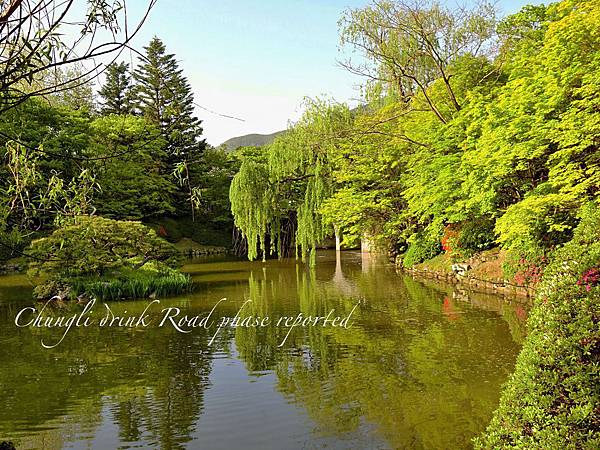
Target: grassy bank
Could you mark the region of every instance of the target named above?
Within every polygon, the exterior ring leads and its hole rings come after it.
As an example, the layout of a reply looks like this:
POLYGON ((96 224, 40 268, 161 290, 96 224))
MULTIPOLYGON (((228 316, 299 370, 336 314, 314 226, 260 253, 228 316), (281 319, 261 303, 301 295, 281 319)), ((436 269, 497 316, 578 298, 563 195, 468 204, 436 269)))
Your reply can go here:
POLYGON ((200 243, 188 238, 184 238, 174 244, 175 248, 182 254, 188 257, 192 257, 206 255, 220 254, 227 253, 227 248, 220 246, 198 244, 200 243))
POLYGON ((159 270, 151 264, 146 267, 135 270, 122 270, 113 272, 100 277, 96 276, 75 277, 45 280, 39 283, 34 290, 34 295, 42 301, 57 295, 64 300, 71 300, 93 298, 103 301, 150 298, 159 298, 183 294, 192 290, 193 283, 190 276, 174 269, 161 266, 159 270))
POLYGON ((459 283, 471 287, 502 294, 532 297, 535 293, 536 283, 520 283, 518 278, 505 274, 506 252, 497 247, 484 251, 478 252, 458 263, 461 271, 457 271, 457 262, 453 260, 452 255, 446 252, 437 255, 432 258, 404 269, 410 273, 427 277, 441 279, 446 281, 459 283))
POLYGON ((69 281, 71 296, 76 298, 82 296, 103 301, 113 300, 164 297, 178 295, 191 291, 192 283, 190 276, 171 269, 166 272, 160 273, 142 270, 125 274, 121 274, 103 279, 77 279, 69 281))

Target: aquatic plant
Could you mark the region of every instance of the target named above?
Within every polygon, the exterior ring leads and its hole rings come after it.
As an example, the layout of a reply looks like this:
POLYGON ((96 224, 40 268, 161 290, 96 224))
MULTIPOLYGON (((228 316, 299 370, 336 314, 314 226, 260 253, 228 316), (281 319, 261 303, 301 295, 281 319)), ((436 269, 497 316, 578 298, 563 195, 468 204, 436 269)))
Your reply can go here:
POLYGON ((165 297, 189 292, 192 288, 192 282, 190 276, 171 269, 162 273, 142 271, 138 274, 130 274, 108 279, 87 279, 83 278, 71 280, 69 284, 71 289, 70 296, 74 298, 81 296, 98 299, 102 301, 126 299, 134 299, 154 297, 165 297))

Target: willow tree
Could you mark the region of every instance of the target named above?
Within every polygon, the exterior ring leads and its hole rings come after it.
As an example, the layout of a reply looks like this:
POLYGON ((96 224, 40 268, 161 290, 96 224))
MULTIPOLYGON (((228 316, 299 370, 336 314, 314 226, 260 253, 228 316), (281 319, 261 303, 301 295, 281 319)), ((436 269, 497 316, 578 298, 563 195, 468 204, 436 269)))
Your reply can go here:
POLYGON ((269 146, 244 154, 240 170, 233 180, 230 191, 232 210, 236 226, 248 242, 248 257, 253 260, 261 253, 264 260, 268 254, 276 253, 281 257, 284 253, 286 244, 282 238, 284 224, 292 224, 296 252, 304 261, 310 252, 313 258, 315 248, 333 229, 325 222, 320 211, 324 200, 333 193, 331 154, 352 124, 352 114, 346 105, 320 100, 309 100, 306 104, 306 110, 301 119, 269 146))
MULTIPOLYGON (((351 72, 365 77, 371 83, 382 84, 387 94, 394 96, 407 105, 419 94, 426 102, 426 108, 434 113, 439 121, 445 124, 461 109, 464 100, 453 81, 455 75, 454 62, 460 56, 483 57, 493 54, 495 50, 494 34, 496 19, 494 8, 490 3, 483 1, 472 8, 449 8, 434 0, 382 0, 361 8, 347 10, 340 21, 340 36, 342 46, 348 46, 361 55, 359 62, 349 59, 340 63, 351 72), (442 82, 446 95, 437 99, 430 96, 430 88, 434 82, 442 82)), ((485 63, 485 58, 480 60, 485 63)))

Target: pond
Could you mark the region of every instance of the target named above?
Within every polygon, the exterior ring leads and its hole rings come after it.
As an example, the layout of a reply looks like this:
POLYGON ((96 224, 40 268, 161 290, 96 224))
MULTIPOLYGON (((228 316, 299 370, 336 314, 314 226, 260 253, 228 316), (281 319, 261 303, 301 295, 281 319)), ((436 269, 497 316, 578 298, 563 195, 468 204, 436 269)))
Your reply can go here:
MULTIPOLYGON (((233 317, 249 298, 243 313, 274 318, 303 315, 324 316, 330 311, 351 316, 348 327, 251 327, 225 327, 216 335, 213 329, 197 327, 184 334, 172 326, 124 327, 73 327, 59 345, 47 350, 40 343, 62 336, 62 330, 14 326, 18 311, 31 304, 31 290, 24 275, 0 277, 0 440, 12 440, 19 449, 97 448, 326 449, 470 449, 472 437, 483 431, 498 403, 501 386, 512 370, 524 335, 526 309, 518 302, 491 295, 461 291, 448 285, 417 281, 396 271, 391 264, 360 252, 319 253, 314 270, 294 260, 251 262, 222 257, 190 262, 183 268, 192 275, 197 287, 193 293, 180 298, 160 299, 160 306, 149 309, 149 317, 159 319, 163 308, 178 307, 183 314, 207 316, 220 299, 227 298, 216 306, 213 317, 233 317)), ((151 301, 110 303, 112 314, 140 314, 151 301)), ((95 315, 104 316, 103 305, 97 304, 95 315)), ((67 311, 81 310, 84 305, 69 305, 67 311)))

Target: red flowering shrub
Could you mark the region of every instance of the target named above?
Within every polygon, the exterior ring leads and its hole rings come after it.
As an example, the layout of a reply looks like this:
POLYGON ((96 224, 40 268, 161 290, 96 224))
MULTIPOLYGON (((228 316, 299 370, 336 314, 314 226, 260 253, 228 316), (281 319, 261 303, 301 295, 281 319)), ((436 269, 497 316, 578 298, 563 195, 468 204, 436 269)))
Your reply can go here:
POLYGON ((534 245, 523 245, 521 248, 511 249, 507 252, 505 261, 503 265, 503 271, 507 279, 512 280, 513 283, 519 286, 535 286, 541 281, 545 268, 548 264, 548 260, 544 249, 534 245))
POLYGON ((584 272, 583 273, 577 282, 577 285, 581 286, 585 286, 587 292, 589 292, 593 286, 597 286, 600 285, 600 268, 596 267, 592 267, 584 272))
POLYGON ((542 277, 543 271, 543 266, 534 263, 530 263, 523 258, 520 262, 522 269, 518 270, 515 274, 513 278, 515 283, 520 286, 525 286, 534 285, 540 282, 542 277))
POLYGON ((451 253, 458 248, 458 238, 459 232, 458 232, 456 224, 449 224, 444 228, 443 235, 441 240, 442 250, 448 253, 451 253))
POLYGON ((463 261, 477 252, 490 248, 494 245, 494 240, 493 221, 486 219, 475 219, 447 225, 444 229, 441 241, 442 249, 449 255, 453 261, 463 261))

